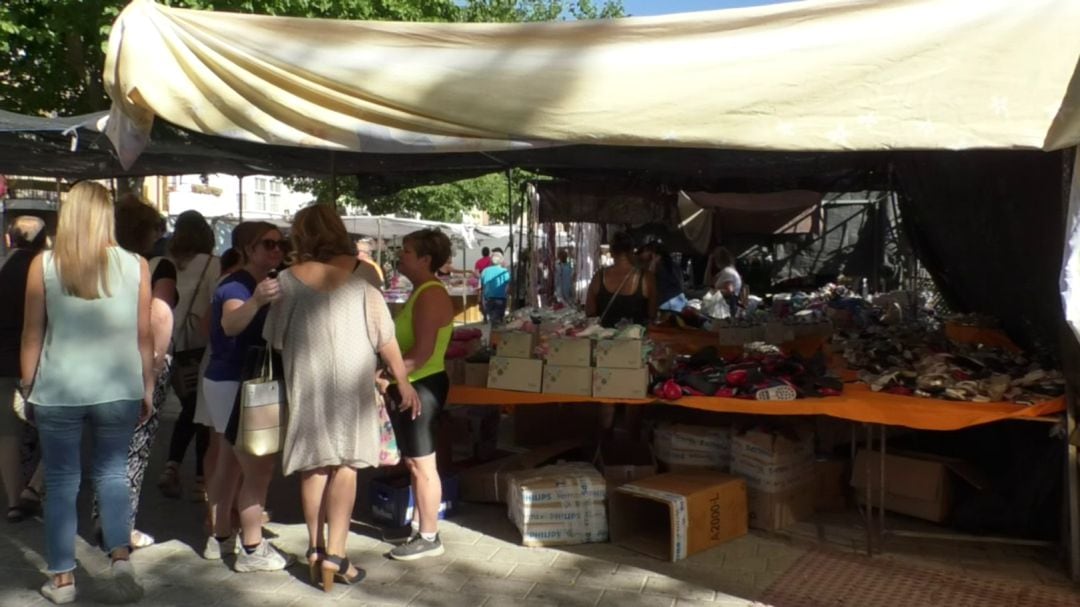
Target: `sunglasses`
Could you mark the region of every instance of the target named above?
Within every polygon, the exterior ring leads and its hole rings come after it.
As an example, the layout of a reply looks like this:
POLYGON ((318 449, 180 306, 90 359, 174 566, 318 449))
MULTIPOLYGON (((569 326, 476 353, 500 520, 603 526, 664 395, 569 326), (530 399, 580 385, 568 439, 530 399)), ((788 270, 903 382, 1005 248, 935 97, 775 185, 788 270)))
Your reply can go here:
POLYGON ((277 249, 284 251, 287 245, 287 241, 284 240, 266 239, 261 240, 261 244, 265 250, 269 251, 277 249))

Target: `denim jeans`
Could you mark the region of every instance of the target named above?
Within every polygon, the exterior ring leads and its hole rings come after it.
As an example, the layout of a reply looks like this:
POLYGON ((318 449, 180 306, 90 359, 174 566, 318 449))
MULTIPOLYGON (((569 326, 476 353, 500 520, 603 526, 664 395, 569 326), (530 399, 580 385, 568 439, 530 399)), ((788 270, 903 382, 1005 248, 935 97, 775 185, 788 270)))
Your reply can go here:
POLYGON ((83 406, 34 406, 34 414, 39 432, 47 495, 44 506, 47 568, 53 574, 75 570, 75 541, 77 529, 76 501, 81 481, 81 441, 84 424, 89 422, 93 439, 93 475, 95 491, 102 508, 101 523, 105 550, 109 552, 128 545, 130 540, 130 495, 127 474, 127 454, 140 411, 140 401, 129 400, 83 406))
POLYGON ((494 326, 500 326, 504 321, 507 304, 507 299, 503 298, 488 298, 484 300, 484 307, 488 322, 494 326))

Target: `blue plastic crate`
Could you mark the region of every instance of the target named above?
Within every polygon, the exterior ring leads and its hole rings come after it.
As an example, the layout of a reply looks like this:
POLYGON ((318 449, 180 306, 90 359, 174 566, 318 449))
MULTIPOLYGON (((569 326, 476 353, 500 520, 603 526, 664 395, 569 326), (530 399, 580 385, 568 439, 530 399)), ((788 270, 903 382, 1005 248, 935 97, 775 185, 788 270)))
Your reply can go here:
MULTIPOLYGON (((402 475, 371 480, 369 487, 369 496, 371 516, 374 522, 391 527, 403 527, 411 522, 415 503, 409 475, 402 475)), ((443 497, 439 511, 439 520, 451 517, 459 501, 459 483, 457 475, 441 476, 443 497)))

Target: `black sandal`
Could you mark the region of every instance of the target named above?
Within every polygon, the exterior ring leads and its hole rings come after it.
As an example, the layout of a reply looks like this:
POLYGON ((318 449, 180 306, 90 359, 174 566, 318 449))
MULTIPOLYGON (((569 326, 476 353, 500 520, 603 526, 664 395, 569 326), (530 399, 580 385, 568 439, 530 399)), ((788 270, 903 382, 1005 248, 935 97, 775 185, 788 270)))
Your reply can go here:
POLYGON ((8 523, 16 523, 21 522, 27 518, 28 514, 23 509, 18 506, 12 506, 8 508, 6 515, 6 519, 8 523))
POLYGON ((356 567, 356 573, 351 577, 347 575, 348 571, 352 566, 347 557, 328 555, 323 559, 322 572, 322 583, 324 592, 330 592, 335 582, 339 582, 348 585, 356 584, 363 580, 366 576, 366 572, 362 569, 356 567), (325 567, 327 563, 335 565, 338 570, 332 570, 325 567))
POLYGON ((310 547, 306 552, 305 556, 309 565, 309 573, 311 584, 318 584, 320 577, 319 571, 322 563, 326 556, 325 548, 320 546, 310 547), (317 557, 315 561, 311 561, 312 555, 317 557))

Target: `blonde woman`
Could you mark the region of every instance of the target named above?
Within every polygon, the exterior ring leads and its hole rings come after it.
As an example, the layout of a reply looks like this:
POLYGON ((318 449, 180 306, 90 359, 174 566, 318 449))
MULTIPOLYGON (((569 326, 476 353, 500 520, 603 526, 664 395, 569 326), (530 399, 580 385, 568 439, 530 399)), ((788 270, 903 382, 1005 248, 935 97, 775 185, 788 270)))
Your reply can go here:
POLYGON ((84 426, 89 424, 93 439, 94 484, 102 512, 103 547, 111 554, 114 583, 104 586, 115 594, 113 601, 136 601, 143 595, 129 561, 130 521, 130 496, 127 475, 128 448, 136 425, 151 416, 154 382, 153 343, 150 325, 150 279, 147 262, 119 247, 115 242, 113 207, 108 191, 99 184, 84 182, 73 187, 61 207, 54 250, 43 253, 32 262, 29 274, 21 351, 22 386, 39 431, 48 499, 45 503, 46 559, 50 578, 41 588, 42 595, 58 604, 75 602, 75 540, 77 523, 76 500, 81 479, 80 446, 84 426))

